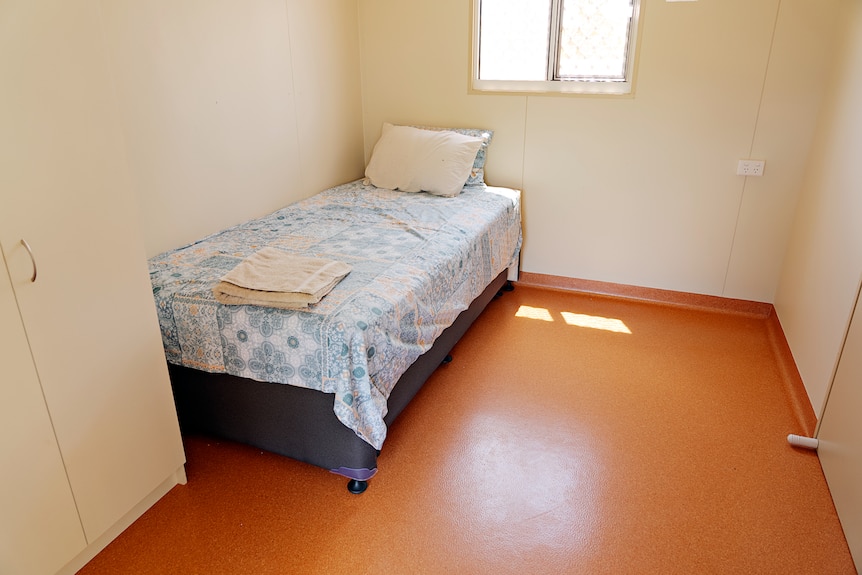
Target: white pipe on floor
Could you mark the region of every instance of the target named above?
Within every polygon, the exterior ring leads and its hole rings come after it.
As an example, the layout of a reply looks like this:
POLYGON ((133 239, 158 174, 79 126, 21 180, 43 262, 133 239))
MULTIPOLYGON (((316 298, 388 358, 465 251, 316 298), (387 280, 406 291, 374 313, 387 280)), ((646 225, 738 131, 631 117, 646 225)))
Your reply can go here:
POLYGON ((860 279, 859 287, 857 289, 857 297, 852 310, 848 318, 843 341, 838 360, 834 366, 832 374, 827 391, 826 397, 821 407, 814 433, 814 437, 809 437, 790 434, 787 437, 788 442, 793 446, 813 450, 817 450, 819 445, 819 434, 826 408, 830 398, 835 379, 841 359, 845 351, 846 342, 849 332, 851 323, 862 302, 862 279, 860 279))
POLYGON ((801 436, 793 434, 789 434, 787 438, 788 442, 793 446, 813 450, 817 450, 820 441, 816 438, 801 436))

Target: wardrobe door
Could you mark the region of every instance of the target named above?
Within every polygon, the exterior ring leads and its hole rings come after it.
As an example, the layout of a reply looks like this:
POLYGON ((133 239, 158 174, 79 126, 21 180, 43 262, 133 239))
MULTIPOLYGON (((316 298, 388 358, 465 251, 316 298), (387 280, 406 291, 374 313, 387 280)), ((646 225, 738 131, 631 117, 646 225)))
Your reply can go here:
POLYGON ((857 302, 856 310, 851 321, 835 376, 821 422, 818 434, 819 443, 818 455, 848 543, 857 568, 862 568, 862 306, 857 302))
POLYGON ((40 574, 54 573, 82 550, 86 542, 32 359, 6 270, 5 259, 0 258, 0 377, 0 475, 0 573, 40 574))
POLYGON ((0 240, 35 363, 87 540, 92 543, 183 466, 184 456, 160 338, 139 223, 128 175, 114 89, 109 72, 98 0, 3 0, 0 4, 0 164, 0 240), (34 262, 39 276, 31 281, 34 262), (33 255, 20 243, 27 239, 33 255))

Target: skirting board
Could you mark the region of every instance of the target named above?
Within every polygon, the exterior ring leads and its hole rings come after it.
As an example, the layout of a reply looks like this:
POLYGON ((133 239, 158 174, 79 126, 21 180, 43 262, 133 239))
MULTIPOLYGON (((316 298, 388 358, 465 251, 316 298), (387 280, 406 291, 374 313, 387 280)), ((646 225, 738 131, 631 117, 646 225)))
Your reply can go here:
POLYGON ((595 295, 638 300, 661 304, 754 316, 766 318, 774 314, 773 304, 667 290, 641 287, 597 281, 562 277, 521 271, 518 284, 585 293, 595 295))
POLYGON ((576 292, 602 297, 630 299, 671 306, 699 309, 721 313, 740 314, 764 319, 773 352, 785 386, 790 404, 799 425, 799 431, 789 431, 807 436, 814 434, 817 419, 778 317, 772 304, 682 292, 571 278, 526 272, 521 271, 517 284, 521 285, 576 292))

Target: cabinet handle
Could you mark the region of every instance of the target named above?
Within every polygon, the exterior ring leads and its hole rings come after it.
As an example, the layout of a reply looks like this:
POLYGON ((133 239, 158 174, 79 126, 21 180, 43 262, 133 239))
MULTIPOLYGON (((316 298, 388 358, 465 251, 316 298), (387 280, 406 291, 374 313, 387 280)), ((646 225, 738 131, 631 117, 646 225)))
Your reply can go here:
POLYGON ((21 243, 27 251, 30 257, 33 269, 33 273, 30 281, 35 283, 37 276, 37 268, 34 256, 31 248, 27 241, 21 238, 21 243))

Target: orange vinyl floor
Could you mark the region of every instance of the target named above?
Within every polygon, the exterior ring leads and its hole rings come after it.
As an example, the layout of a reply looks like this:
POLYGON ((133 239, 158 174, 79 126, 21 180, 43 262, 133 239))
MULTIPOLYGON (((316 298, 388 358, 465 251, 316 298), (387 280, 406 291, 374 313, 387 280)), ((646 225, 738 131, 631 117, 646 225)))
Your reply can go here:
POLYGON ((452 352, 455 361, 439 368, 391 428, 379 462, 379 472, 363 495, 350 495, 343 477, 254 448, 203 437, 186 437, 188 485, 176 487, 93 560, 80 574, 352 574, 701 574, 840 574, 856 572, 815 453, 788 446, 786 434, 811 432, 800 419, 765 317, 656 304, 519 285, 492 303, 452 352))

